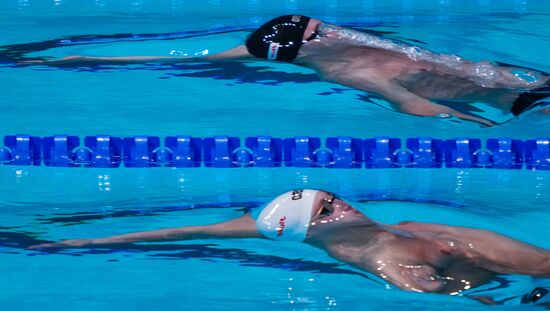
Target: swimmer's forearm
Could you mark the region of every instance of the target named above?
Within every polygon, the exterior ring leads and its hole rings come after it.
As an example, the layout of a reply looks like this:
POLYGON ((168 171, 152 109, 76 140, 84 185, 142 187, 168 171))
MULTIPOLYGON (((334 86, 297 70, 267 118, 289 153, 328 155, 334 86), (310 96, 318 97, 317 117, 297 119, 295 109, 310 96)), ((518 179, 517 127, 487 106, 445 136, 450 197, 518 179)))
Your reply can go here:
POLYGON ((56 248, 64 248, 68 247, 73 248, 103 245, 125 244, 139 242, 171 241, 197 239, 206 237, 202 235, 201 227, 190 226, 182 228, 168 229, 134 233, 112 236, 103 238, 81 239, 66 240, 53 243, 46 243, 30 246, 29 249, 56 248))
POLYGON ((255 221, 247 214, 240 217, 220 223, 203 226, 192 226, 143 232, 134 233, 90 240, 91 245, 115 244, 141 242, 174 241, 200 239, 244 238, 261 238, 262 236, 257 231, 255 221))
MULTIPOLYGON (((141 232, 119 235, 101 238, 66 240, 54 243, 47 243, 31 246, 30 249, 76 247, 103 246, 121 244, 127 244, 139 242, 159 242, 180 241, 198 239, 222 238, 222 236, 210 234, 208 230, 208 226, 192 226, 180 228, 157 230, 153 231, 141 232)), ((225 236, 227 238, 234 236, 225 236)))
POLYGON ((251 228, 246 226, 240 227, 232 227, 227 225, 228 221, 224 223, 204 226, 193 226, 171 229, 167 229, 127 234, 103 238, 90 239, 88 245, 122 244, 140 242, 156 242, 179 241, 201 239, 245 238, 257 238, 262 237, 256 231, 255 227, 251 228))
POLYGON ((179 241, 201 239, 250 237, 236 232, 223 232, 220 230, 212 230, 217 225, 211 225, 209 226, 193 226, 171 229, 166 229, 142 232, 133 233, 101 238, 90 239, 82 246, 102 245, 119 244, 123 244, 141 242, 160 242, 179 241))
POLYGON ((88 242, 83 246, 98 245, 121 244, 140 242, 159 242, 183 240, 200 239, 208 238, 203 226, 190 226, 181 228, 156 230, 152 231, 140 232, 120 235, 102 238, 88 239, 88 242))

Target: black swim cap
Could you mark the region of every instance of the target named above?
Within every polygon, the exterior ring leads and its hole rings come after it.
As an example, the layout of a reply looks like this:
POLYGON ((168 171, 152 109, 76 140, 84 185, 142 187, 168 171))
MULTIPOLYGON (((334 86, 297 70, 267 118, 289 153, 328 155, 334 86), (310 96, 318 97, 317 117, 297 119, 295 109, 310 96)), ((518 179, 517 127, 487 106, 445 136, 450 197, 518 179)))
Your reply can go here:
POLYGON ((264 24, 249 36, 246 41, 246 45, 248 52, 258 58, 291 62, 297 57, 298 51, 303 43, 303 36, 308 24, 310 17, 298 15, 287 15, 278 17, 264 24))

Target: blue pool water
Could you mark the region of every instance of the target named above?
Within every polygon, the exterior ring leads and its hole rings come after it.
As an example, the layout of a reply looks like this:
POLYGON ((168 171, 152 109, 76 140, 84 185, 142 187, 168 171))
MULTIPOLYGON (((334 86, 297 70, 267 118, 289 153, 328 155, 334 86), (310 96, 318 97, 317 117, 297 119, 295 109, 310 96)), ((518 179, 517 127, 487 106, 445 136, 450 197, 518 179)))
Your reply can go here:
MULTIPOLYGON (((92 237, 222 221, 240 215, 244 207, 253 207, 286 190, 302 187, 327 189, 367 203, 358 203, 373 219, 391 223, 412 220, 485 228, 550 249, 550 171, 467 169, 336 170, 283 168, 269 169, 77 169, 0 166, 0 310, 112 310, 156 309, 171 310, 265 309, 274 310, 340 310, 394 308, 426 310, 447 308, 489 308, 466 297, 411 293, 389 287, 377 278, 335 260, 307 245, 290 245, 254 240, 200 240, 180 243, 144 244, 116 249, 76 249, 47 253, 25 250, 27 246, 45 240, 92 237)), ((203 137, 220 134, 242 137, 263 134, 279 137, 306 135, 321 137, 344 135, 364 138, 380 135, 399 137, 429 136, 443 138, 462 136, 483 138, 504 136, 523 139, 550 135, 550 120, 539 115, 528 115, 494 128, 398 114, 373 103, 361 92, 317 80, 311 71, 290 65, 263 62, 176 67, 164 66, 128 66, 86 70, 15 66, 3 53, 0 66, 0 136, 21 133, 43 136, 66 133, 83 136, 104 133, 120 136, 185 134, 203 137)), ((387 37, 419 45, 440 53, 454 53, 472 60, 491 60, 550 71, 550 3, 542 0, 464 1, 260 1, 164 1, 58 0, 52 1, 10 0, 0 2, 0 46, 34 47, 25 57, 82 55, 103 56, 136 55, 192 55, 207 50, 212 54, 240 43, 252 29, 273 16, 297 12, 339 24, 354 25, 386 33, 387 37), (79 44, 47 48, 46 42, 75 36, 118 34, 175 36, 173 40, 114 40, 99 44, 79 44), (212 34, 190 37, 192 31, 212 34)), ((504 301, 550 281, 514 275, 504 276, 467 294, 488 295, 504 301)), ((520 309, 517 299, 509 299, 500 309, 520 309)))

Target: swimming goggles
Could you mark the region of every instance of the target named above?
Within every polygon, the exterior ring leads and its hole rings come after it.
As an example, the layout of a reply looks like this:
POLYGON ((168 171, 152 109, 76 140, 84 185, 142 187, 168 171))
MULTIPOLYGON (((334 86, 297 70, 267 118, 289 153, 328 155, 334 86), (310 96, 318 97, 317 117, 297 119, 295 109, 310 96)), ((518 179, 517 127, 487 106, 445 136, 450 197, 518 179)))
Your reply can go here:
POLYGON ((321 24, 317 25, 314 31, 309 37, 305 39, 305 42, 309 42, 315 39, 320 38, 320 31, 319 29, 321 24))
POLYGON ((334 194, 330 193, 329 192, 330 197, 326 198, 323 199, 322 206, 323 206, 320 210, 316 216, 326 217, 331 215, 334 211, 334 207, 333 204, 335 199, 339 199, 334 194))

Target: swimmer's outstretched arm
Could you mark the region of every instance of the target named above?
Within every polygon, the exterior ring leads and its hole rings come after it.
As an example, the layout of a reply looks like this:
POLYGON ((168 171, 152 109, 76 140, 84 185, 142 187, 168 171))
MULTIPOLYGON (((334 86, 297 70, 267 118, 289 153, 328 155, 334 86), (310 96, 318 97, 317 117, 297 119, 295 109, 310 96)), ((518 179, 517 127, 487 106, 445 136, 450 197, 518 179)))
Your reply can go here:
POLYGON ((356 82, 352 80, 351 86, 369 92, 375 92, 391 103, 396 110, 409 114, 419 116, 430 116, 434 117, 443 114, 452 115, 463 120, 472 121, 485 126, 492 126, 496 125, 493 121, 477 116, 466 114, 455 110, 449 107, 435 103, 427 99, 412 93, 400 85, 394 82, 390 82, 382 83, 368 87, 361 84, 356 84, 356 82))
POLYGON ((238 218, 216 224, 201 226, 191 226, 133 233, 100 238, 67 240, 55 243, 47 243, 30 246, 29 249, 34 249, 64 247, 84 247, 98 245, 105 245, 124 244, 138 242, 149 242, 172 241, 200 239, 246 238, 263 238, 263 236, 257 231, 255 221, 248 213, 238 218))
POLYGON ((47 60, 32 60, 19 62, 22 65, 68 65, 115 64, 122 64, 120 65, 129 64, 162 63, 165 64, 188 63, 206 61, 242 60, 253 59, 253 55, 249 54, 244 44, 217 54, 201 57, 174 57, 152 56, 111 57, 99 57, 77 56, 71 56, 59 59, 47 60))

